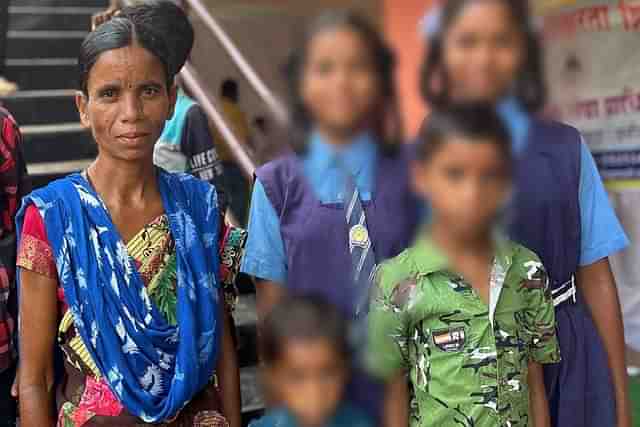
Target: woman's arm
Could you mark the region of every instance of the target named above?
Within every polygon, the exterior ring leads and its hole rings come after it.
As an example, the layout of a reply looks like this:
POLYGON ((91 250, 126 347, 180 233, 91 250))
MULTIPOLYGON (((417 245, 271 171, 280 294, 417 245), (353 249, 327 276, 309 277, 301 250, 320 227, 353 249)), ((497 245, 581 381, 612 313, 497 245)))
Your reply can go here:
POLYGON ((57 322, 57 303, 56 294, 57 284, 55 280, 23 269, 18 273, 21 275, 19 312, 20 320, 20 363, 19 380, 20 426, 25 427, 55 426, 55 418, 52 389, 53 383, 53 353, 57 322))
POLYGON ((221 356, 218 361, 217 368, 217 372, 220 383, 220 390, 222 407, 222 411, 229 423, 230 427, 241 427, 241 408, 240 385, 239 371, 235 346, 231 330, 233 319, 226 309, 227 308, 223 308, 223 330, 221 356))
POLYGON ((536 362, 530 361, 528 367, 529 402, 529 413, 530 425, 533 427, 550 427, 550 417, 548 401, 546 395, 544 380, 543 369, 542 365, 536 362))
POLYGON ((398 374, 390 381, 386 387, 384 404, 383 423, 383 427, 405 427, 409 425, 409 394, 406 373, 403 372, 398 374))
POLYGON ((264 319, 268 314, 276 303, 283 297, 286 292, 283 285, 272 281, 263 280, 255 278, 255 282, 257 302, 256 300, 256 306, 258 318, 258 323, 261 324, 264 319))
POLYGON ((608 258, 604 258, 590 265, 579 267, 577 274, 577 283, 584 298, 589 308, 596 327, 603 342, 608 358, 612 376, 615 393, 617 417, 617 427, 632 427, 629 400, 625 356, 624 331, 621 310, 615 280, 612 274, 608 258))

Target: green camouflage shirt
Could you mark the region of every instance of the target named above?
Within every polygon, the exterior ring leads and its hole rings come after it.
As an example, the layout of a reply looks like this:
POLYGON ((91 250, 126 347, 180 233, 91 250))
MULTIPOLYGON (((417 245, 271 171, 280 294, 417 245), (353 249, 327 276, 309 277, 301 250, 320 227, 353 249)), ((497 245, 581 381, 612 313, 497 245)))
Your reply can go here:
POLYGON ((539 258, 526 248, 505 240, 498 243, 491 273, 489 306, 465 280, 448 269, 448 261, 429 239, 422 239, 414 246, 393 259, 382 264, 378 273, 369 318, 369 336, 368 363, 375 374, 387 378, 403 370, 408 372, 413 390, 411 409, 411 426, 416 427, 494 427, 498 426, 523 427, 528 426, 529 398, 527 380, 528 362, 553 363, 560 361, 559 349, 555 333, 555 315, 547 277, 539 258))

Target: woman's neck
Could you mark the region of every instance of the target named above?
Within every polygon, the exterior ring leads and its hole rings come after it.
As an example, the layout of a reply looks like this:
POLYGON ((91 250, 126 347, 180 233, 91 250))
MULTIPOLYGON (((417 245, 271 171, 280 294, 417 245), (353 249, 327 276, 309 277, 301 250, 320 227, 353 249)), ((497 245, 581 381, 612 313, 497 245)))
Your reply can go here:
POLYGON ((316 131, 325 142, 330 145, 337 147, 343 147, 349 145, 362 132, 358 131, 350 130, 334 130, 326 128, 321 127, 317 127, 316 131))
POLYGON ((133 205, 140 205, 151 195, 157 194, 157 184, 155 170, 152 161, 140 161, 132 162, 110 159, 99 155, 95 162, 87 170, 88 177, 95 189, 109 206, 112 202, 119 203, 127 203, 133 205))

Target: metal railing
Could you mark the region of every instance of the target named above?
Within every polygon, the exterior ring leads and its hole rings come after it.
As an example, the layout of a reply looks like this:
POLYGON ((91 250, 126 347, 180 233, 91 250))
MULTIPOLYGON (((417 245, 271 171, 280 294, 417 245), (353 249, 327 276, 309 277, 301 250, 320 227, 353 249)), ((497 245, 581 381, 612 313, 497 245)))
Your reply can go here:
MULTIPOLYGON (((188 5, 205 25, 207 29, 222 46, 243 76, 266 105, 273 116, 280 124, 286 124, 288 120, 288 113, 282 104, 266 85, 217 21, 209 12, 200 0, 180 0, 183 4, 188 5)), ((213 97, 205 90, 192 65, 188 62, 181 71, 178 76, 203 109, 208 117, 213 123, 223 138, 221 142, 227 145, 233 159, 241 169, 247 180, 253 180, 253 176, 256 166, 247 149, 247 141, 243 141, 235 135, 213 97)), ((128 6, 136 4, 130 0, 121 0, 121 5, 128 6)))
POLYGON ((199 82, 195 71, 191 65, 187 63, 179 74, 180 79, 188 90, 203 109, 210 120, 212 120, 229 149, 237 164, 241 169, 247 180, 252 180, 255 169, 255 164, 249 155, 243 144, 235 134, 215 104, 199 82))
POLYGON ((211 33, 217 40, 225 50, 244 77, 263 101, 269 108, 275 119, 281 124, 286 124, 288 120, 288 114, 286 109, 278 99, 263 81, 254 69, 249 63, 222 27, 202 3, 201 0, 182 0, 182 2, 190 6, 211 33))

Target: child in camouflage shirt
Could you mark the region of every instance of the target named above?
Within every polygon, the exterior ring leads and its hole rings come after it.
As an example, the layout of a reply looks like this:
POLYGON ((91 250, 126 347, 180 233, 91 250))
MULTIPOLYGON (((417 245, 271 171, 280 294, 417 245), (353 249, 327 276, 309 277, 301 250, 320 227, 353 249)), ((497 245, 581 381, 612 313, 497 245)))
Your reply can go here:
POLYGON ((509 136, 490 106, 468 105, 432 113, 421 132, 414 170, 414 186, 431 207, 431 224, 421 234, 414 245, 397 257, 382 264, 378 272, 369 317, 369 363, 372 371, 390 382, 386 410, 387 425, 425 427, 504 427, 549 426, 549 414, 541 364, 558 362, 560 358, 555 332, 554 309, 545 271, 538 257, 527 249, 502 237, 495 231, 498 218, 510 196, 512 167, 509 136), (410 382, 412 399, 408 399, 406 374, 410 382))

